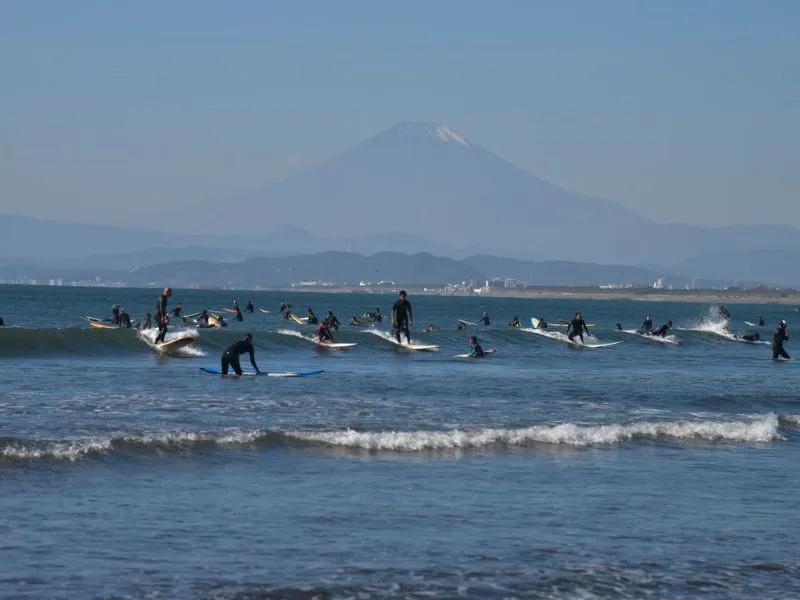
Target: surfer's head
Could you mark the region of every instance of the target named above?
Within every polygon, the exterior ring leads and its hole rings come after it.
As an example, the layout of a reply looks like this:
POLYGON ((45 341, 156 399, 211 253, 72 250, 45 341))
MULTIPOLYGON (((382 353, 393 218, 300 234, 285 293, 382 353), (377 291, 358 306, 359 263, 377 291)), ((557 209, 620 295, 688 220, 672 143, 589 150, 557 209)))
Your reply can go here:
POLYGON ((172 291, 171 288, 167 287, 168 288, 164 288, 163 293, 164 296, 170 297, 172 295, 172 291))
POLYGON ((248 332, 243 336, 242 340, 249 343, 252 342, 253 337, 252 333, 248 332))
POLYGON ((576 312, 575 314, 575 318, 578 319, 582 318, 582 314, 580 312, 576 312))
POLYGON ((787 322, 785 320, 781 320, 779 323, 780 328, 781 327, 785 327, 787 326, 787 322))
POLYGON ((478 342, 476 336, 470 336, 469 339, 469 343, 473 344, 478 342))
POLYGON ((403 299, 405 299, 407 296, 407 294, 405 290, 401 290, 399 293, 399 297, 403 299))
POLYGON ((667 324, 671 327, 673 324, 672 320, 668 320, 667 324))

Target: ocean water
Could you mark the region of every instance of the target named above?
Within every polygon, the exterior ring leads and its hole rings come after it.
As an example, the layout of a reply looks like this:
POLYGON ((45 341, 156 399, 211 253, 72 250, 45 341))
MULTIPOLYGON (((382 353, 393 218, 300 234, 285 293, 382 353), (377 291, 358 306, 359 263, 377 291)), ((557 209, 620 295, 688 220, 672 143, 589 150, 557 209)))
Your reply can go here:
POLYGON ((9 326, 0 330, 0 597, 5 598, 566 598, 800 598, 799 500, 800 400, 796 362, 774 363, 769 345, 736 342, 729 336, 762 315, 770 326, 759 330, 768 338, 776 320, 793 316, 789 306, 731 305, 732 322, 722 323, 708 304, 607 301, 410 297, 415 313, 414 339, 441 346, 436 353, 401 350, 374 333, 348 329, 349 318, 378 306, 388 314, 394 295, 237 293, 176 290, 170 305, 183 301, 185 312, 229 306, 233 295, 275 312, 251 315, 223 330, 201 330, 192 349, 162 356, 133 331, 89 329, 82 315, 108 316, 111 303, 122 303, 136 319, 155 306, 156 290, 0 287, 0 314, 9 326), (315 377, 225 379, 199 373, 199 366, 218 366, 220 353, 246 331, 254 332, 257 360, 262 370, 324 369, 315 377), (601 341, 623 341, 606 349, 580 349, 506 325, 511 316, 566 319, 580 309, 601 341), (336 340, 359 343, 347 353, 318 349, 301 336, 311 332, 278 319, 280 301, 289 300, 299 312, 333 310, 344 325, 336 340), (657 325, 672 318, 678 345, 660 344, 613 330, 616 323, 635 329, 649 312, 657 325), (482 360, 458 359, 471 332, 498 354, 482 360), (457 319, 476 320, 486 310, 494 320, 492 327, 455 331, 457 319))

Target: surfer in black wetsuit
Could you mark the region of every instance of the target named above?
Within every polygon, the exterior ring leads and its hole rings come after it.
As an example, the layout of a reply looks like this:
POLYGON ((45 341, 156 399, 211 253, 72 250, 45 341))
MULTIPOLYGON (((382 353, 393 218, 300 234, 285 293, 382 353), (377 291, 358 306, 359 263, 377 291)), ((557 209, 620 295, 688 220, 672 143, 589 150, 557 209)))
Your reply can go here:
POLYGON ((247 333, 241 340, 232 345, 223 352, 221 359, 221 369, 223 375, 227 375, 229 369, 231 366, 237 375, 242 375, 242 371, 240 363, 240 355, 244 353, 248 353, 252 365, 256 373, 260 373, 254 358, 254 348, 252 342, 253 337, 251 333, 247 333))
POLYGON ((517 327, 517 328, 521 327, 521 323, 518 318, 517 316, 514 316, 512 320, 509 323, 509 327, 517 327))
POLYGON ((330 326, 327 320, 323 320, 323 322, 319 324, 317 331, 317 341, 327 343, 333 343, 334 341, 330 326))
POLYGON ((460 331, 467 329, 465 328, 467 327, 465 323, 461 322, 459 322, 457 326, 457 330, 460 331))
POLYGON ((672 326, 673 322, 669 320, 663 324, 657 329, 649 334, 657 337, 666 337, 667 333, 672 326))
POLYGON ((546 329, 548 328, 548 324, 544 319, 543 317, 539 317, 537 329, 546 329))
POLYGON ((760 334, 757 332, 750 334, 735 334, 735 338, 745 341, 752 342, 760 340, 760 334))
POLYGON ((381 323, 383 318, 383 316, 380 310, 380 308, 376 308, 374 313, 372 313, 371 317, 371 321, 372 321, 376 323, 381 323))
POLYGON ((486 356, 484 351, 478 342, 477 338, 474 336, 470 336, 469 341, 471 352, 469 356, 471 358, 482 357, 486 356))
POLYGON ((568 326, 566 332, 569 340, 572 342, 576 336, 580 338, 581 343, 584 343, 583 333, 585 332, 588 336, 592 336, 580 312, 576 312, 575 316, 568 326))
POLYGON ((640 329, 640 333, 649 334, 651 333, 653 328, 653 323, 651 315, 647 315, 640 329))
POLYGON ((241 322, 243 321, 243 316, 241 311, 238 306, 237 304, 234 309, 235 311, 234 320, 241 322))
POLYGON ((0 319, 0 327, 6 326, 5 325, 4 320, 3 320, 1 316, 0 319))
POLYGON ((407 294, 405 290, 401 290, 399 294, 399 298, 393 306, 391 314, 391 324, 394 331, 397 342, 401 344, 401 333, 405 333, 407 343, 411 344, 409 327, 413 324, 413 314, 410 302, 407 299, 407 294))
POLYGON ((119 305, 115 304, 112 307, 112 315, 111 324, 114 325, 119 325, 120 321, 119 317, 120 313, 120 309, 119 305))
POLYGON ((291 317, 292 312, 291 309, 292 308, 291 304, 287 304, 283 306, 282 312, 282 316, 285 320, 289 320, 291 317))
POLYGON ((171 288, 165 288, 157 300, 156 311, 156 323, 159 327, 159 331, 154 343, 157 344, 164 341, 168 328, 169 321, 167 308, 168 300, 172 294, 171 288))
POLYGON ((202 328, 206 328, 210 326, 209 321, 209 316, 207 310, 203 310, 196 320, 197 326, 202 328))
POLYGON ((317 317, 311 308, 308 308, 306 317, 307 319, 307 324, 311 325, 315 325, 319 324, 319 321, 317 317))
POLYGON ((118 320, 120 327, 125 328, 131 328, 132 324, 129 316, 122 306, 119 309, 118 320))
POLYGON ((233 297, 232 308, 235 311, 239 309, 238 299, 234 298, 233 297))
POLYGON ((355 328, 360 327, 361 323, 358 319, 357 317, 353 316, 350 322, 350 326, 351 328, 355 328))
POLYGON ((328 311, 325 321, 331 329, 338 330, 340 326, 340 323, 332 311, 328 311))
POLYGON ((720 316, 724 318, 725 319, 729 319, 731 318, 731 314, 728 310, 724 305, 719 305, 718 311, 720 316))
POLYGON ((759 326, 765 326, 765 321, 763 317, 760 317, 759 320, 759 326))
POLYGON ((787 329, 787 324, 785 320, 781 320, 778 325, 774 333, 772 346, 773 352, 773 359, 778 360, 779 358, 790 359, 790 357, 783 347, 784 342, 790 338, 787 329))
POLYGON ((622 331, 623 329, 621 323, 616 323, 615 327, 617 331, 622 331))
POLYGON ((252 313, 254 313, 254 307, 253 302, 249 300, 243 312, 252 313))
POLYGON ((485 326, 490 326, 490 319, 487 312, 484 312, 482 317, 479 320, 479 324, 485 326))
POLYGON ((178 303, 169 313, 171 315, 177 317, 175 318, 179 318, 182 311, 182 303, 178 303))

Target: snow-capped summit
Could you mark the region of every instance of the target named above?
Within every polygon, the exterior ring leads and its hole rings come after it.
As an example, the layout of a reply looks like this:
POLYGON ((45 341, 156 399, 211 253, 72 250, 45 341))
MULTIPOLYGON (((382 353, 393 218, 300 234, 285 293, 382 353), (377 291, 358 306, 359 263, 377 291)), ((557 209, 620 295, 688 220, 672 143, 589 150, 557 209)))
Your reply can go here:
POLYGON ((415 121, 408 121, 400 123, 393 128, 395 132, 407 135, 422 135, 437 139, 444 142, 454 142, 468 148, 470 147, 470 143, 462 136, 446 125, 415 121))

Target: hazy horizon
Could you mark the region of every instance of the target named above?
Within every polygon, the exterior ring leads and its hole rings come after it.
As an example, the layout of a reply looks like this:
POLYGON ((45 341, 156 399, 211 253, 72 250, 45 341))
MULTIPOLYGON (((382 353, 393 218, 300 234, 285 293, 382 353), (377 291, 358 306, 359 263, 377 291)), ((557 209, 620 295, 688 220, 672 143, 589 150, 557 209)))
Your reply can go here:
POLYGON ((6 6, 0 28, 0 73, 6 86, 0 98, 0 178, 4 184, 0 212, 97 224, 140 225, 178 208, 190 208, 260 188, 327 159, 403 120, 440 122, 534 175, 578 194, 612 199, 657 222, 716 226, 757 223, 800 225, 800 205, 794 198, 800 179, 793 150, 800 128, 800 81, 785 75, 796 70, 800 5, 789 2, 705 2, 658 6, 619 1, 598 5, 582 1, 563 6, 529 3, 490 6, 476 3, 410 3, 402 8, 357 2, 339 6, 300 2, 281 6, 246 1, 230 7, 176 1, 167 5, 145 2, 132 7, 94 2, 75 4, 13 3, 6 6))

